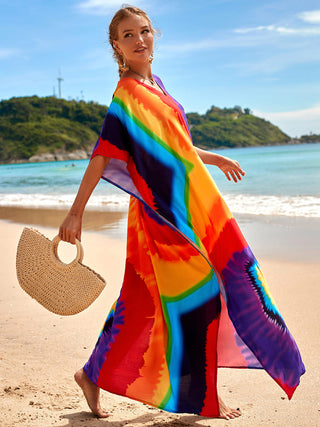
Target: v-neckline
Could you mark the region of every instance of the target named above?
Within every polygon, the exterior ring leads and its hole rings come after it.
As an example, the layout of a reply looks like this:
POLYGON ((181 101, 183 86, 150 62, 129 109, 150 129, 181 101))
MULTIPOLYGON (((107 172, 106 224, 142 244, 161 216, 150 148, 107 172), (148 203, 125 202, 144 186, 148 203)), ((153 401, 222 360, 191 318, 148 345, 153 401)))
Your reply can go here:
POLYGON ((152 86, 146 84, 138 80, 133 77, 124 77, 119 80, 120 81, 126 79, 130 79, 135 81, 148 89, 162 96, 168 97, 169 95, 162 85, 159 84, 157 80, 158 79, 155 79, 156 83, 161 90, 156 89, 152 86))
MULTIPOLYGON (((162 83, 160 87, 162 88, 164 92, 162 92, 132 77, 123 77, 123 78, 119 80, 118 84, 123 80, 127 79, 132 80, 141 85, 147 89, 152 93, 156 94, 160 99, 161 101, 172 108, 176 113, 179 117, 179 119, 189 134, 190 136, 190 132, 189 127, 187 123, 185 115, 182 112, 179 105, 180 105, 166 90, 163 86, 162 83)), ((156 78, 158 80, 157 75, 156 78)), ((156 83, 160 85, 158 82, 156 83)))

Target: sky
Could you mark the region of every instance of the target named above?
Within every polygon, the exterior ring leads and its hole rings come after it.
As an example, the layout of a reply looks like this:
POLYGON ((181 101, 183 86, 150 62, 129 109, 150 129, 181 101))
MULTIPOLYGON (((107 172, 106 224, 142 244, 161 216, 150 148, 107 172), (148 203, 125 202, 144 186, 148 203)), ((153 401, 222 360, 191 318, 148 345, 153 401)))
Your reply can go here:
MULTIPOLYGON (((256 115, 270 121, 292 137, 320 132, 320 0, 202 0, 136 0, 133 4, 147 11, 155 27, 161 30, 162 35, 156 42, 154 53, 153 72, 160 76, 170 94, 184 106, 186 112, 205 113, 212 105, 222 108, 238 105, 251 110, 256 115)), ((0 0, 0 99, 31 95, 45 96, 58 95, 58 76, 62 76, 61 89, 63 98, 98 102, 104 105, 109 105, 118 79, 117 66, 113 59, 107 33, 109 23, 113 15, 122 5, 124 1, 110 0, 0 0)))

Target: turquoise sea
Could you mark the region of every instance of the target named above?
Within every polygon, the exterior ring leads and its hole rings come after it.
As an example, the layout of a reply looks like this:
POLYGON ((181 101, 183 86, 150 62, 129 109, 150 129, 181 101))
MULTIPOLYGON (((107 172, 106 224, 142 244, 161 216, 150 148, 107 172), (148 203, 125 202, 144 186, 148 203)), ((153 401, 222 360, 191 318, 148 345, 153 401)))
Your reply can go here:
MULTIPOLYGON (((218 168, 210 166, 208 168, 232 212, 241 214, 264 215, 276 215, 320 218, 320 143, 313 144, 261 147, 216 150, 214 151, 237 160, 245 171, 246 175, 240 183, 229 182, 218 168)), ((71 205, 88 162, 87 160, 0 165, 0 206, 60 208, 66 208, 71 205)), ((88 203, 88 209, 126 211, 128 204, 128 197, 124 192, 101 180, 88 203)))

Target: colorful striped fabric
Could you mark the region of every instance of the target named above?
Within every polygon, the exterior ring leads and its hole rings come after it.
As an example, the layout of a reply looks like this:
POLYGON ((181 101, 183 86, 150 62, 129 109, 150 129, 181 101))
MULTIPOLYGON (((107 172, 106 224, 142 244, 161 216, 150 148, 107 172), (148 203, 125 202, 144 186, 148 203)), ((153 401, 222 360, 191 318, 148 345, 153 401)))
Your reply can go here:
MULTIPOLYGON (((131 194, 128 222, 127 255, 124 279, 120 295, 110 312, 94 350, 84 369, 90 380, 105 390, 144 402, 167 411, 199 414, 212 417, 220 415, 217 394, 217 367, 235 367, 264 368, 291 398, 304 370, 298 348, 276 306, 257 262, 211 177, 194 149, 183 109, 173 98, 131 78, 123 78, 118 84, 93 155, 108 156, 110 160, 103 174, 103 178, 131 194)), ((160 79, 155 77, 163 89, 160 79)))

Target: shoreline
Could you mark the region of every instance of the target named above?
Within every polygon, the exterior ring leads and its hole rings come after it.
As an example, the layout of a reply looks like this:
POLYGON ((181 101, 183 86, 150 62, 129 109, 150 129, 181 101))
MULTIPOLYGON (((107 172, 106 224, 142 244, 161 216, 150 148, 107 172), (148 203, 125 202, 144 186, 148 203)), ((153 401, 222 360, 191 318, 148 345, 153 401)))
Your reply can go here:
MULTIPOLYGON (((90 159, 92 153, 92 149, 84 150, 78 149, 78 150, 67 152, 50 153, 50 152, 32 156, 30 159, 14 159, 7 161, 0 160, 0 166, 4 165, 27 164, 65 161, 88 160, 90 159), (34 157, 35 159, 31 160, 33 156, 34 157)), ((200 144, 195 146, 199 148, 211 151, 216 150, 225 150, 234 149, 253 148, 268 147, 289 146, 319 144, 320 140, 319 141, 299 142, 294 138, 285 143, 273 144, 265 144, 257 145, 241 146, 227 147, 229 146, 214 147, 210 147, 200 144)))
MULTIPOLYGON (((68 209, 33 208, 15 207, 4 207, 0 206, 0 222, 4 221, 25 226, 50 228, 55 229, 58 233, 58 229, 68 212, 68 209)), ((83 231, 94 232, 100 232, 105 233, 115 238, 124 239, 126 234, 127 214, 126 212, 118 211, 103 211, 88 209, 86 209, 83 216, 83 231)))
MULTIPOLYGON (((287 261, 318 262, 320 258, 320 218, 261 215, 233 214, 244 236, 257 259, 262 258, 287 261)), ((58 233, 58 228, 68 212, 67 209, 33 208, 15 207, 0 207, 0 222, 20 224, 24 226, 51 228, 58 233)), ((88 209, 84 211, 83 222, 83 233, 93 233, 119 240, 126 240, 127 218, 127 211, 105 211, 88 209)))

